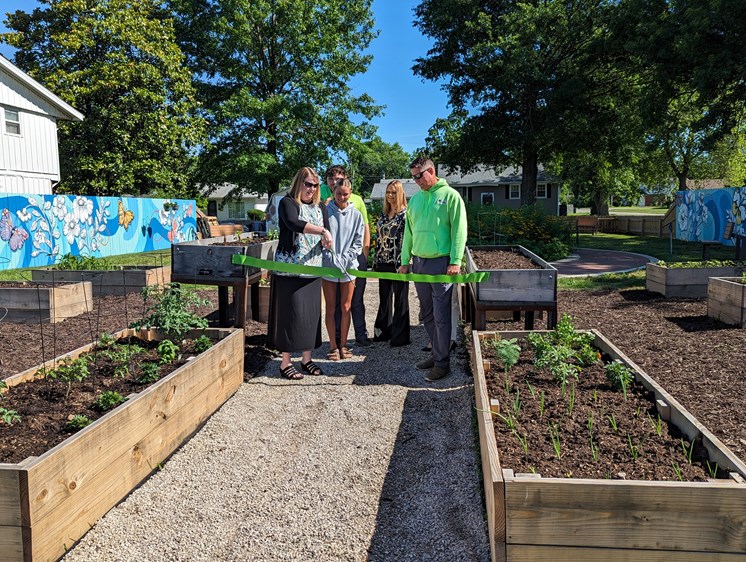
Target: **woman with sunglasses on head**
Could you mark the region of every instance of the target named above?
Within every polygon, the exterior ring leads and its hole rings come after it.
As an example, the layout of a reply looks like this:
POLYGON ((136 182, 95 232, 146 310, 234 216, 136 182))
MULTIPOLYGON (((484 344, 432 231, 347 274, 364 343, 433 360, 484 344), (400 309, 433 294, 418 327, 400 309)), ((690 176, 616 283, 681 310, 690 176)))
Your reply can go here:
MULTIPOLYGON (((321 346, 321 278, 314 275, 274 272, 271 279, 268 337, 271 345, 282 353, 280 370, 283 377, 293 380, 302 379, 304 375, 295 368, 291 361, 291 353, 302 353, 301 370, 309 375, 322 375, 322 371, 311 359, 312 350, 321 346)), ((290 191, 278 203, 279 235, 275 261, 301 265, 322 266, 322 249, 329 249, 333 244, 326 207, 320 201, 318 175, 311 167, 303 167, 295 174, 290 191)))
POLYGON ((341 270, 343 274, 342 278, 323 277, 322 286, 326 308, 325 313, 325 321, 330 340, 330 349, 327 359, 334 361, 350 358, 352 354, 347 347, 348 334, 351 320, 351 308, 356 279, 347 270, 358 268, 358 257, 362 250, 365 227, 363 216, 349 201, 352 191, 349 179, 338 179, 332 187, 333 200, 328 203, 329 224, 333 242, 333 249, 324 253, 324 267, 334 267, 341 270), (335 317, 336 304, 339 297, 339 308, 341 312, 339 335, 339 341, 335 336, 337 329, 335 317))
MULTIPOLYGON (((402 243, 405 228, 406 200, 402 183, 393 179, 386 188, 383 211, 377 222, 377 233, 376 248, 373 267, 375 271, 395 273, 400 265, 402 243)), ((389 341, 392 347, 410 344, 410 324, 408 300, 409 283, 405 281, 396 281, 379 279, 379 307, 374 327, 376 341, 389 341)))

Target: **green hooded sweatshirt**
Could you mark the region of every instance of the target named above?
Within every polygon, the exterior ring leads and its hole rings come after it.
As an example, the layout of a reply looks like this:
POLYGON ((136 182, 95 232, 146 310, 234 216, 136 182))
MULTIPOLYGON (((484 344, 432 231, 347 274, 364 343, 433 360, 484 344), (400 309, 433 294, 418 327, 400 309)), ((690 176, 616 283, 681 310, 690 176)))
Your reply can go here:
POLYGON ((410 265, 411 257, 430 258, 449 256, 449 265, 461 265, 467 237, 467 222, 465 206, 461 195, 448 185, 444 179, 439 179, 428 191, 421 190, 412 197, 406 210, 406 224, 401 255, 401 265, 410 265))

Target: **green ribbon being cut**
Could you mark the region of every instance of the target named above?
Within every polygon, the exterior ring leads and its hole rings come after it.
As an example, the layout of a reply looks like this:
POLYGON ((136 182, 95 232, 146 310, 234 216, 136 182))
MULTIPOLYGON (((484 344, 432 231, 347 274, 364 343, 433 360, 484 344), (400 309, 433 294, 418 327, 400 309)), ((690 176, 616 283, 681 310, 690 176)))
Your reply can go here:
MULTIPOLYGON (((376 278, 397 281, 405 281, 435 283, 468 283, 485 281, 489 276, 489 272, 480 272, 461 275, 431 275, 410 273, 406 274, 349 269, 346 273, 352 276, 364 278, 376 278)), ((242 255, 234 254, 232 258, 232 264, 250 266, 279 272, 310 275, 320 277, 345 278, 345 273, 337 268, 310 266, 279 262, 242 255)))

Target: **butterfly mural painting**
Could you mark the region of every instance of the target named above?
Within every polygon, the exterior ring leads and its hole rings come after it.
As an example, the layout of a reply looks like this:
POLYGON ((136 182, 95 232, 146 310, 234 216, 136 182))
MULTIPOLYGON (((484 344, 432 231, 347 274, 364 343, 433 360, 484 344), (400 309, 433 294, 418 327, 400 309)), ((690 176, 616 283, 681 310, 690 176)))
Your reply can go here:
POLYGON ((11 251, 16 251, 22 248, 29 235, 27 231, 20 227, 14 227, 10 213, 8 209, 4 209, 0 217, 0 239, 9 243, 11 251))
POLYGON ((119 225, 124 227, 127 231, 129 227, 134 218, 134 215, 133 211, 124 208, 121 198, 118 202, 118 219, 119 225))

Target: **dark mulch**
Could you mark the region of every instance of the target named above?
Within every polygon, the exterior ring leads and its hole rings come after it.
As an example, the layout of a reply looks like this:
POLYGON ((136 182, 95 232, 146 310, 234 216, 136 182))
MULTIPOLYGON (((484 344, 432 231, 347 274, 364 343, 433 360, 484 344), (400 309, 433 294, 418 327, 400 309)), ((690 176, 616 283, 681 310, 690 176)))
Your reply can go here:
MULTIPOLYGON (((125 328, 145 313, 142 299, 137 293, 126 296, 106 296, 95 299, 90 313, 79 315, 54 324, 0 322, 0 379, 6 378, 97 340, 101 333, 112 333, 125 328)), ((24 437, 16 435, 19 423, 10 427, 0 422, 0 462, 18 462, 30 455, 38 455, 68 437, 70 433, 62 429, 69 416, 79 413, 93 419, 103 415, 89 407, 101 391, 115 390, 125 395, 142 390, 143 385, 122 379, 92 377, 87 384, 74 385, 75 391, 65 400, 66 384, 58 381, 47 381, 40 390, 22 389, 26 384, 14 389, 0 402, 0 406, 17 412, 32 423, 26 425, 28 432, 24 437), (32 419, 42 409, 44 414, 32 419)), ((248 379, 256 375, 273 355, 266 347, 266 324, 248 320, 244 329, 246 337, 244 379, 248 379)), ((211 303, 195 311, 209 320, 211 326, 217 326, 217 290, 203 290, 199 295, 209 299, 211 303)), ((163 376, 178 366, 178 362, 162 372, 163 376)))
POLYGON ((515 249, 509 250, 476 250, 469 248, 475 264, 482 271, 501 269, 515 270, 518 269, 540 269, 541 267, 515 249))

